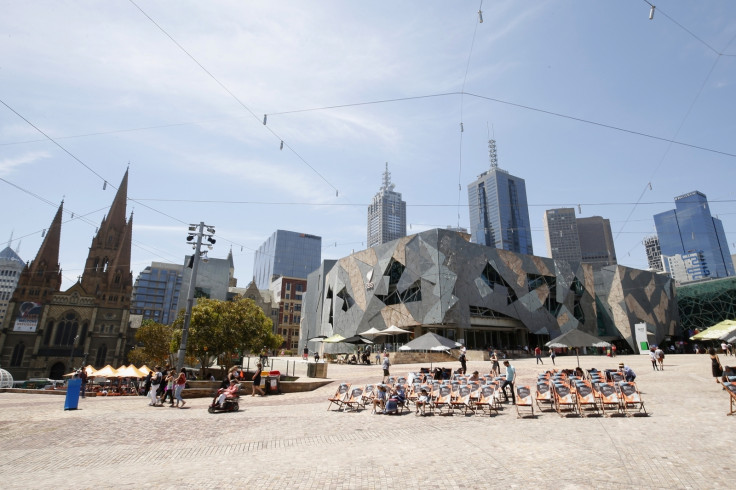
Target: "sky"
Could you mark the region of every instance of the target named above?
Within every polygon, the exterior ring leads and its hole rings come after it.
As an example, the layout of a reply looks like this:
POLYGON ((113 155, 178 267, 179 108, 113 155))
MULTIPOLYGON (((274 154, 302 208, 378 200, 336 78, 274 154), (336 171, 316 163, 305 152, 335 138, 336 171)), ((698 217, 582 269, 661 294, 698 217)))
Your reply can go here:
POLYGON ((18 248, 24 261, 33 260, 61 200, 65 201, 60 254, 64 289, 72 286, 82 271, 95 230, 109 208, 125 170, 129 167, 128 212, 134 215, 132 266, 133 277, 153 261, 179 263, 192 251, 186 240, 188 224, 203 222, 216 228, 216 243, 209 257, 225 258, 232 247, 236 276, 243 287, 252 279, 254 252, 277 228, 322 236, 322 259, 337 259, 366 248, 367 206, 380 187, 386 162, 393 182, 407 204, 408 234, 446 226, 469 227, 467 186, 489 167, 488 138, 496 139, 499 167, 526 180, 534 254, 547 257, 543 220, 545 209, 575 206, 579 217, 602 216, 610 220, 620 265, 647 269, 643 238, 655 234, 653 215, 674 208, 674 197, 696 190, 706 193, 713 214, 723 221, 731 252, 736 253, 736 203, 734 184, 736 153, 736 1, 658 1, 652 21, 646 0, 592 2, 581 0, 520 1, 269 1, 117 0, 105 1, 0 1, 0 244, 18 248))

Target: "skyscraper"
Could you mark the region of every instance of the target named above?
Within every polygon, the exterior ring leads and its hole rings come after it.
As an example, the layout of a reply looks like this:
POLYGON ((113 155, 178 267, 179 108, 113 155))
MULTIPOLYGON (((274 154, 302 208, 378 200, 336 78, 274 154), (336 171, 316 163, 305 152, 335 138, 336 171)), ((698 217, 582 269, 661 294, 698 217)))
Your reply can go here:
POLYGON ((321 237, 307 234, 281 230, 277 230, 270 238, 259 247, 255 254, 253 272, 256 285, 259 289, 269 289, 272 281, 275 277, 284 276, 302 279, 306 279, 309 273, 318 268, 321 262, 321 237))
POLYGON ((15 251, 9 246, 12 242, 12 236, 6 248, 0 251, 0 325, 2 325, 9 302, 16 287, 21 273, 25 266, 25 262, 19 257, 17 248, 15 251))
POLYGON ((609 220, 598 216, 582 218, 576 219, 582 260, 582 261, 592 265, 596 270, 602 267, 617 264, 617 260, 615 250, 614 243, 609 220))
POLYGON ((736 275, 722 223, 719 219, 712 217, 706 196, 697 190, 675 198, 676 209, 654 215, 654 219, 661 250, 662 256, 674 256, 679 254, 702 253, 703 265, 708 277, 716 278, 736 275))
POLYGON ((175 320, 178 312, 178 302, 181 288, 184 265, 158 262, 153 262, 139 273, 133 288, 131 307, 131 313, 141 315, 145 319, 150 319, 162 324, 168 325, 175 320))
POLYGON ((655 235, 644 238, 644 243, 648 263, 650 271, 663 272, 663 266, 660 246, 658 237, 655 235))
POLYGON ((545 211, 545 230, 547 245, 548 257, 558 260, 564 260, 570 262, 580 262, 582 258, 576 217, 574 208, 559 208, 545 211))
POLYGON ((406 236, 406 204, 402 199, 402 194, 395 191, 386 162, 382 186, 374 197, 368 208, 367 221, 367 249, 406 236))
POLYGON ((495 140, 489 140, 489 152, 491 167, 468 186, 471 239, 475 243, 525 254, 533 255, 533 251, 525 183, 524 179, 512 175, 498 167, 495 140))

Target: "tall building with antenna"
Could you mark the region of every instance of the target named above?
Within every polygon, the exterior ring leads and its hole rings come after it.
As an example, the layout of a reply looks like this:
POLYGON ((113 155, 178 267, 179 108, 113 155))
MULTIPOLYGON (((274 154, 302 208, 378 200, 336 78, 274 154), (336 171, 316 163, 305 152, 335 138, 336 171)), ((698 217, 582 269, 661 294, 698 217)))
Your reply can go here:
POLYGON ((524 179, 517 177, 498 167, 496 140, 489 139, 489 149, 490 169, 483 173, 468 186, 471 242, 519 253, 532 255, 533 251, 525 183, 524 179))
POLYGON ((406 203, 402 199, 402 194, 394 191, 395 186, 391 181, 391 176, 386 162, 382 185, 372 202, 368 207, 367 220, 367 247, 370 248, 406 236, 406 203))

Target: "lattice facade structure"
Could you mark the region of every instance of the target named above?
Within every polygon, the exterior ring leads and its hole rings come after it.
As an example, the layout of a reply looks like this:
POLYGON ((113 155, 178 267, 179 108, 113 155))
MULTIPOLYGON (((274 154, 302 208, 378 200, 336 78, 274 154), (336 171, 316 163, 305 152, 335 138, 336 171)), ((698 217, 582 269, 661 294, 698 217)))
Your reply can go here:
POLYGON ((707 328, 727 319, 736 319, 736 278, 731 277, 681 286, 677 288, 677 303, 680 319, 680 328, 676 335, 688 336, 688 332, 695 329, 702 330, 707 328))
POLYGON ((514 347, 528 340, 528 334, 557 336, 574 328, 588 333, 626 339, 633 346, 633 324, 645 321, 652 326, 658 341, 673 333, 677 322, 677 309, 674 297, 674 283, 670 278, 649 272, 620 266, 609 266, 595 273, 592 266, 521 254, 468 242, 461 234, 447 230, 434 229, 355 253, 334 262, 326 262, 308 278, 300 340, 301 349, 308 338, 337 333, 347 337, 375 328, 381 331, 392 324, 412 331, 416 337, 430 330, 455 339, 463 339, 469 348, 481 348, 486 345, 514 347))

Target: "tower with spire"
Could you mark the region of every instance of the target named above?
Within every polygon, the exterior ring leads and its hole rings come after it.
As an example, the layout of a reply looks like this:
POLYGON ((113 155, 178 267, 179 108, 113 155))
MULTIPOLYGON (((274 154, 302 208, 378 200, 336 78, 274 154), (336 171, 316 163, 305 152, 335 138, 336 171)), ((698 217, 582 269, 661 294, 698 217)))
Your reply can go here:
POLYGON ((400 193, 394 191, 395 186, 391 181, 391 175, 388 169, 388 162, 386 164, 381 187, 368 207, 367 220, 367 247, 370 248, 406 236, 406 204, 400 193))

